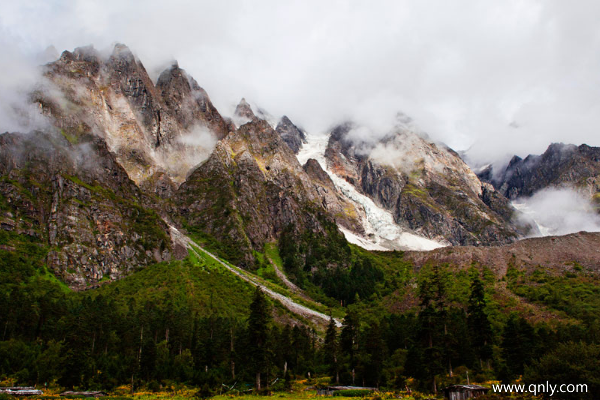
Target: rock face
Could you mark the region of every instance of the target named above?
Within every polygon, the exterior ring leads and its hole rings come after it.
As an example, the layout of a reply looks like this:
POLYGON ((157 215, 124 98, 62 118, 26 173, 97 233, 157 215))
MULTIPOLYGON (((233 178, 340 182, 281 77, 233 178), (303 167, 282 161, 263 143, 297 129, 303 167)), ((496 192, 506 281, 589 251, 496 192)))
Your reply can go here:
POLYGON ((505 199, 498 195, 491 185, 483 185, 475 175, 454 151, 444 146, 433 143, 412 127, 401 118, 394 131, 375 142, 366 142, 354 137, 359 128, 351 123, 340 125, 332 131, 328 147, 325 154, 330 170, 350 183, 380 206, 392 213, 396 223, 428 238, 448 242, 455 245, 485 245, 511 242, 517 238, 518 232, 510 223, 514 211, 505 199))
POLYGON ((297 155, 302 145, 302 144, 306 142, 306 137, 303 131, 291 122, 287 116, 283 116, 276 128, 277 133, 281 136, 283 140, 290 148, 297 155))
POLYGON ((236 107, 234 114, 234 116, 240 119, 241 121, 239 125, 249 122, 257 118, 254 113, 249 103, 243 97, 240 102, 236 107))
POLYGON ((35 100, 40 103, 45 113, 53 118, 56 125, 70 141, 77 142, 82 135, 91 134, 105 139, 111 152, 115 153, 118 161, 137 184, 148 186, 147 180, 156 181, 155 174, 163 173, 176 184, 180 184, 192 168, 208 157, 217 140, 225 136, 234 127, 217 112, 204 90, 175 63, 160 75, 156 87, 152 82, 143 65, 125 45, 116 45, 111 56, 104 60, 92 47, 74 49, 73 53, 65 51, 58 60, 45 66, 45 74, 56 90, 38 91, 35 100))
POLYGON ((326 171, 324 171, 318 161, 314 159, 308 159, 303 168, 306 173, 313 183, 323 207, 334 219, 338 225, 349 230, 359 234, 365 234, 364 227, 361 221, 365 218, 363 210, 357 207, 336 188, 334 183, 326 171))
POLYGON ((316 184, 298 162, 290 148, 267 122, 256 118, 221 140, 208 160, 194 171, 177 192, 176 197, 182 222, 190 232, 210 236, 209 240, 214 240, 225 244, 230 250, 229 259, 244 266, 251 266, 254 262, 252 250, 262 251, 265 243, 277 240, 287 226, 294 226, 297 230, 325 233, 322 224, 324 220, 331 220, 327 212, 325 197, 321 191, 327 184, 316 184))
POLYGON ((567 187, 576 189, 591 198, 596 199, 600 188, 600 148, 583 145, 579 146, 554 143, 541 155, 529 155, 524 159, 514 156, 504 171, 497 175, 489 168, 480 174, 481 179, 492 183, 500 193, 511 199, 521 196, 530 196, 539 190, 548 187, 567 187))
POLYGON ((43 251, 47 251, 46 263, 49 268, 64 281, 74 287, 81 287, 108 279, 118 279, 139 266, 171 259, 173 255, 173 245, 167 233, 167 227, 157 214, 143 206, 148 201, 110 152, 102 138, 92 138, 75 146, 61 136, 38 133, 22 134, 6 133, 0 136, 0 201, 2 212, 2 229, 9 233, 9 240, 21 241, 24 234, 43 251))

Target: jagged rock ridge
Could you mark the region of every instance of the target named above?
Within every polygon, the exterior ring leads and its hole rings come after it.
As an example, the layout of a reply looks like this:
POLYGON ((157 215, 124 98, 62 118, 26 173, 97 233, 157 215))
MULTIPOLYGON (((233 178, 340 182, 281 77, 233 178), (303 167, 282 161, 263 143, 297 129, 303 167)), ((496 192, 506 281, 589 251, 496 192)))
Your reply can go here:
POLYGON ((315 182, 298 162, 293 152, 266 121, 256 118, 221 140, 208 160, 195 170, 179 189, 176 197, 182 222, 190 231, 200 231, 228 244, 240 253, 233 256, 248 266, 253 263, 252 250, 262 251, 265 243, 277 240, 285 228, 293 224, 297 229, 325 233, 322 224, 324 219, 330 220, 334 219, 360 230, 360 224, 352 215, 357 211, 347 209, 338 216, 332 216, 327 212, 329 207, 337 206, 341 210, 345 209, 326 182, 315 182))
POLYGON ((45 75, 58 89, 62 98, 39 91, 36 99, 42 106, 45 113, 51 116, 66 137, 75 142, 83 134, 93 134, 104 138, 122 166, 137 184, 149 187, 156 181, 165 180, 165 175, 177 184, 181 183, 191 169, 208 156, 216 140, 225 136, 233 127, 232 123, 221 117, 202 88, 175 63, 160 75, 156 87, 152 82, 143 65, 126 46, 118 44, 108 59, 104 59, 91 47, 79 48, 72 52, 64 51, 59 60, 45 66, 45 75))
POLYGON ((345 123, 333 129, 325 155, 330 168, 336 174, 352 184, 362 193, 373 199, 375 203, 392 213, 396 223, 426 237, 456 245, 486 245, 512 242, 523 229, 517 229, 511 225, 513 210, 507 200, 498 194, 491 185, 482 183, 454 151, 444 146, 433 143, 400 119, 395 130, 378 141, 362 141, 351 136, 357 127, 354 123, 345 123))
POLYGON ((302 144, 306 142, 306 137, 304 132, 291 122, 287 116, 283 116, 280 121, 276 127, 276 130, 285 142, 296 155, 302 146, 302 144))
POLYGON ((548 187, 566 187, 575 189, 584 194, 588 197, 597 200, 600 189, 600 147, 591 147, 585 144, 578 146, 559 143, 554 143, 541 155, 528 155, 524 160, 515 155, 504 170, 497 174, 489 167, 479 174, 481 179, 491 183, 496 187, 498 191, 508 198, 514 199, 520 196, 532 196, 535 192, 548 187))
POLYGON ((30 134, 7 133, 0 135, 0 194, 2 229, 8 233, 9 243, 2 248, 10 250, 12 241, 27 237, 43 251, 47 251, 46 265, 72 287, 84 287, 102 280, 115 280, 141 266, 182 256, 181 249, 176 249, 171 242, 166 225, 156 213, 144 206, 148 200, 115 159, 102 139, 89 137, 81 144, 73 145, 59 135, 35 132, 30 134))

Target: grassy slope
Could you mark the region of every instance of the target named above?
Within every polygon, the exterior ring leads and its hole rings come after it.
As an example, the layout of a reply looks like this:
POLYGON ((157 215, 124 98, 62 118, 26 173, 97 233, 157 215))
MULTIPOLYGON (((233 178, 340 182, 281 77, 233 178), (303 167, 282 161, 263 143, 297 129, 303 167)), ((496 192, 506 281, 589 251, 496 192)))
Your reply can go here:
POLYGON ((253 291, 250 286, 221 267, 211 259, 199 259, 193 254, 184 260, 157 264, 147 267, 121 280, 102 287, 92 292, 93 296, 100 294, 118 299, 120 303, 125 304, 134 299, 138 305, 149 302, 159 305, 187 303, 188 307, 200 316, 213 315, 217 316, 239 318, 245 317, 251 300, 253 291))

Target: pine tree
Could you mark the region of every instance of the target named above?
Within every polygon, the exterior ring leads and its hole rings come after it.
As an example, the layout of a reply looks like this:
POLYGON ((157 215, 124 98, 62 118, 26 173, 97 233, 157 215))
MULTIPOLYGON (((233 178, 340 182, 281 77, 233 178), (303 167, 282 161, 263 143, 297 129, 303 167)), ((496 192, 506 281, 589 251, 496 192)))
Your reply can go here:
POLYGON ((504 329, 502 347, 502 355, 508 368, 503 378, 508 381, 518 375, 522 375, 524 371, 524 365, 529 364, 533 357, 533 352, 536 341, 536 336, 533 327, 523 318, 512 313, 504 329))
POLYGON ((364 375, 369 385, 373 385, 379 388, 381 381, 385 351, 385 344, 382 337, 380 326, 378 323, 374 323, 368 328, 366 333, 364 336, 363 350, 368 356, 364 375))
POLYGON ((268 367, 268 353, 270 326, 271 320, 271 308, 265 296, 260 287, 257 287, 254 296, 253 300, 250 306, 250 314, 248 320, 248 354, 253 362, 256 376, 256 390, 261 390, 261 373, 268 367))
POLYGON ((342 352, 348 359, 348 368, 352 378, 352 386, 355 382, 356 354, 358 345, 359 323, 358 318, 354 312, 349 311, 344 319, 342 331, 340 337, 340 343, 342 352))
POLYGON ((411 357, 415 357, 421 360, 421 364, 417 372, 421 379, 431 378, 433 392, 437 394, 437 388, 436 375, 444 371, 444 365, 443 360, 444 356, 442 348, 447 315, 445 306, 446 288, 442 269, 438 266, 434 266, 430 273, 423 273, 423 277, 419 283, 419 296, 421 309, 418 316, 418 337, 416 341, 416 346, 421 348, 413 349, 411 357))
POLYGON ((468 324, 471 337, 471 343, 479 360, 480 367, 483 367, 483 363, 491 358, 492 354, 492 336, 491 325, 485 310, 487 304, 485 298, 484 285, 478 273, 474 273, 472 278, 471 289, 468 305, 468 324))
POLYGON ((335 321, 331 315, 330 320, 327 330, 323 347, 324 359, 325 363, 329 365, 329 371, 331 375, 335 378, 336 383, 339 383, 338 353, 337 327, 336 326, 335 321))

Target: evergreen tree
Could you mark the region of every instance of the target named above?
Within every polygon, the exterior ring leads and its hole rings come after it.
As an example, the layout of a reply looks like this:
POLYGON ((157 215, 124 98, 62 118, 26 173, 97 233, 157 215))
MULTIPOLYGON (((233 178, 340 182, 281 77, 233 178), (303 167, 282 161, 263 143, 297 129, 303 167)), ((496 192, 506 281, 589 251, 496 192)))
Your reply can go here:
POLYGON ((559 397, 567 399, 600 399, 600 345, 580 342, 568 342, 559 344, 552 350, 526 368, 523 380, 527 384, 535 384, 548 381, 554 384, 575 384, 583 383, 587 385, 586 390, 581 389, 572 393, 561 393, 559 397))
POLYGON ((261 288, 257 286, 253 300, 250 306, 250 314, 248 320, 248 339, 247 348, 248 354, 254 366, 256 379, 256 390, 261 390, 261 374, 265 371, 268 366, 268 354, 270 325, 272 317, 271 314, 271 308, 261 288))
POLYGON ((507 369, 503 377, 504 380, 511 380, 515 377, 524 373, 524 365, 530 363, 533 357, 536 339, 534 329, 525 319, 514 314, 512 314, 509 319, 504 330, 502 346, 502 355, 505 361, 507 369))
POLYGON ((428 379, 432 384, 431 388, 433 392, 437 393, 436 375, 444 371, 444 361, 443 341, 446 328, 446 318, 447 314, 445 305, 446 289, 442 269, 436 265, 429 271, 423 271, 421 280, 419 284, 419 296, 421 309, 418 316, 418 330, 415 342, 416 349, 409 353, 409 358, 419 363, 415 371, 416 376, 423 380, 428 379))
POLYGON ((336 383, 339 383, 338 351, 337 329, 334 318, 331 315, 329 323, 327 330, 323 347, 324 359, 325 363, 329 366, 329 372, 333 378, 335 378, 336 383))
POLYGON ((468 303, 468 318, 467 320, 469 328, 472 348, 473 348, 479 361, 479 366, 483 367, 484 362, 489 361, 492 356, 492 334, 491 325, 485 310, 487 304, 485 298, 484 284, 480 278, 478 273, 473 273, 470 287, 471 291, 468 303))
POLYGON ((364 342, 362 347, 363 351, 369 357, 360 357, 365 360, 364 377, 365 382, 369 385, 379 387, 381 383, 382 374, 385 351, 385 344, 382 337, 380 326, 378 323, 374 323, 366 330, 366 334, 364 336, 364 342))
POLYGON ((340 337, 340 346, 343 353, 347 360, 348 373, 350 373, 352 385, 355 385, 355 371, 357 359, 356 358, 358 346, 359 322, 357 315, 353 311, 349 311, 344 318, 342 331, 340 337))

